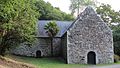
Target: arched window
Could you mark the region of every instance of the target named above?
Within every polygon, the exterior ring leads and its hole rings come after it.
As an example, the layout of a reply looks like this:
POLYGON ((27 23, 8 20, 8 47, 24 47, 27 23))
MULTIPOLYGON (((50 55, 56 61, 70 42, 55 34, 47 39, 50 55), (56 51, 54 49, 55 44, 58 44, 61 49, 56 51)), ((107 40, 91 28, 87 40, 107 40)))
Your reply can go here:
POLYGON ((92 52, 92 51, 88 53, 87 58, 87 63, 90 64, 96 64, 96 56, 95 52, 92 52))
POLYGON ((36 52, 36 56, 37 58, 41 58, 41 51, 39 50, 37 51, 36 52))

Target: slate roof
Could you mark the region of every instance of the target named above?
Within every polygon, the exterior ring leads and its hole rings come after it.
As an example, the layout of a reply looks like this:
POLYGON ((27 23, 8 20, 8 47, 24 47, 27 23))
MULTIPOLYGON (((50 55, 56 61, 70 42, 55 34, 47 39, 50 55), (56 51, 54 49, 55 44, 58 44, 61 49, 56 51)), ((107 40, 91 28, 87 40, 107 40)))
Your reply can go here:
MULTIPOLYGON (((60 30, 56 36, 57 37, 62 37, 64 34, 72 24, 74 22, 72 21, 56 21, 57 24, 60 30)), ((49 37, 47 34, 45 29, 44 28, 45 25, 51 21, 49 20, 39 20, 37 24, 37 37, 49 37)))

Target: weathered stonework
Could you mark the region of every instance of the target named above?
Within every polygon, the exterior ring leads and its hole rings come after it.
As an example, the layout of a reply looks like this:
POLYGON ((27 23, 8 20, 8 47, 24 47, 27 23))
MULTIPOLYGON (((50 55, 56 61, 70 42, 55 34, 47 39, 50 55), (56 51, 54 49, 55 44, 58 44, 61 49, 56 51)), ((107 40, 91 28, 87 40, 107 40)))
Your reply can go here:
MULTIPOLYGON (((25 45, 25 43, 21 44, 21 46, 16 48, 17 49, 12 50, 12 53, 18 55, 27 56, 31 56, 36 57, 36 53, 37 51, 41 51, 41 55, 42 57, 46 57, 51 56, 51 43, 49 38, 38 38, 38 39, 35 44, 31 46, 25 45)), ((59 38, 54 38, 53 43, 53 53, 54 51, 53 55, 55 56, 59 56, 60 54, 61 43, 61 39, 59 38)))
POLYGON ((34 55, 31 51, 31 47, 30 47, 26 45, 24 44, 26 43, 23 43, 19 46, 21 47, 16 47, 16 48, 11 50, 11 54, 12 53, 16 55, 29 56, 34 56, 34 55))
POLYGON ((81 13, 78 18, 67 32, 68 34, 68 39, 67 37, 68 42, 67 47, 67 53, 68 63, 73 64, 78 63, 83 64, 87 64, 88 62, 88 53, 90 52, 94 52, 95 54, 95 58, 96 56, 95 61, 96 59, 95 64, 99 64, 112 63, 114 62, 113 55, 114 54, 113 49, 113 40, 112 33, 111 29, 107 26, 105 22, 103 22, 103 21, 91 7, 88 7, 84 10, 85 11, 81 13))

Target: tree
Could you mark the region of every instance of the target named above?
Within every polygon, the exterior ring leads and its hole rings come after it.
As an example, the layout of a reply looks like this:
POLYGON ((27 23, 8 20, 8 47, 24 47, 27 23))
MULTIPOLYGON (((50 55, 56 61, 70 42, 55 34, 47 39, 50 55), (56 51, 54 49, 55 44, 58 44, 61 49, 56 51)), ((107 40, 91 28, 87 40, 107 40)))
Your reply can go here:
POLYGON ((36 8, 34 4, 34 0, 0 0, 0 55, 4 56, 6 51, 7 50, 8 50, 12 47, 16 46, 23 42, 28 41, 26 42, 31 42, 34 40, 35 30, 35 26, 36 28, 35 24, 37 20, 38 15, 38 11, 37 13, 36 8))
POLYGON ((117 29, 113 31, 113 35, 114 47, 114 52, 115 54, 120 56, 120 26, 118 25, 117 29))
POLYGON ((51 56, 53 56, 53 39, 57 34, 59 32, 59 28, 56 23, 55 21, 50 21, 52 22, 47 23, 44 28, 46 31, 46 32, 50 38, 51 40, 51 56))
POLYGON ((110 5, 108 4, 102 4, 98 7, 97 8, 96 12, 97 10, 97 12, 101 17, 104 21, 105 22, 110 26, 111 26, 111 23, 116 23, 120 22, 120 12, 118 12, 112 9, 110 5))
POLYGON ((73 15, 77 9, 77 14, 78 16, 80 12, 80 8, 91 5, 94 6, 95 6, 95 1, 93 0, 70 0, 71 2, 71 4, 69 8, 71 11, 72 16, 73 15))
POLYGON ((67 21, 65 20, 69 21, 73 21, 75 18, 74 19, 73 15, 69 14, 67 14, 63 12, 62 14, 63 20, 67 21))
POLYGON ((35 4, 37 8, 37 9, 41 15, 39 18, 39 20, 70 20, 74 20, 74 17, 72 16, 73 15, 67 14, 59 9, 58 7, 53 7, 49 2, 45 2, 42 0, 37 0, 35 4), (71 17, 66 17, 69 16, 71 17), (68 19, 66 19, 66 18, 67 18, 68 19))

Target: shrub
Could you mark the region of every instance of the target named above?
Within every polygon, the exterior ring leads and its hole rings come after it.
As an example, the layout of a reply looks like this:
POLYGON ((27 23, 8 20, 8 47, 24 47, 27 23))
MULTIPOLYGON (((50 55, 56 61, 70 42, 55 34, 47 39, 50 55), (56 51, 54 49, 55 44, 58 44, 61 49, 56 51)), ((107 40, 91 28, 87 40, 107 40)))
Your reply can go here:
POLYGON ((119 61, 120 57, 118 55, 114 55, 114 62, 117 63, 119 61))
POLYGON ((115 54, 120 56, 120 30, 115 30, 113 31, 113 35, 114 47, 114 52, 115 54))

